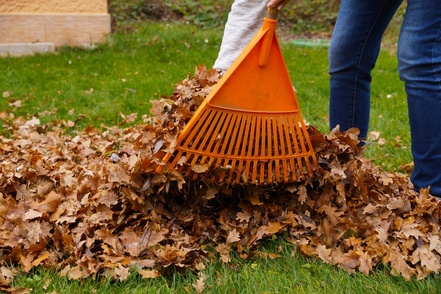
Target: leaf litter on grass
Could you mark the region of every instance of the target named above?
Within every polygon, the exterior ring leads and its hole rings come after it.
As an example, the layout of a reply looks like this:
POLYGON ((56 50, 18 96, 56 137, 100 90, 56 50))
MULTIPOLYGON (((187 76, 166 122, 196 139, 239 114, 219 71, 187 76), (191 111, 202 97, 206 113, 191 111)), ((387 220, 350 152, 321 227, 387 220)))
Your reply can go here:
MULTIPOLYGON (((62 121, 41 125, 38 118, 15 118, 12 113, 1 112, 0 117, 9 135, 0 137, 0 245, 2 263, 0 269, 0 290, 13 292, 11 283, 18 270, 29 272, 33 267, 57 268, 62 276, 77 280, 100 275, 123 281, 134 271, 146 278, 156 278, 169 268, 200 269, 205 259, 216 255, 222 262, 229 262, 233 250, 243 258, 258 255, 260 241, 284 232, 299 251, 351 272, 358 271, 368 275, 378 264, 390 265, 392 275, 401 275, 407 279, 414 277, 421 279, 441 270, 440 201, 430 195, 428 190, 414 191, 407 175, 384 171, 363 157, 355 129, 343 133, 336 129, 326 135, 309 125, 308 131, 320 165, 314 177, 302 182, 283 185, 256 186, 252 184, 231 186, 200 181, 189 181, 177 172, 154 173, 164 154, 173 151, 176 137, 219 78, 217 72, 200 65, 193 77, 189 76, 178 83, 172 95, 153 102, 153 122, 124 128, 108 127, 101 129, 89 127, 74 136, 65 133, 66 122, 62 121)), ((194 286, 199 292, 203 287, 203 279, 194 286)))

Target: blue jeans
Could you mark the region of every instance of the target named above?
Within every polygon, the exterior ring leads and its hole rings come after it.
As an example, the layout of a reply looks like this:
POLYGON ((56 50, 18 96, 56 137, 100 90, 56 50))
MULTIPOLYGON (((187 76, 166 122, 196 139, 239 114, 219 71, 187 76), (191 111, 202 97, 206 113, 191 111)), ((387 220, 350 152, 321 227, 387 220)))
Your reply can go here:
MULTIPOLYGON (((440 0, 409 0, 401 29, 398 45, 398 68, 401 80, 404 81, 407 95, 413 160, 415 165, 411 178, 416 190, 429 187, 432 195, 441 197, 441 4, 440 0)), ((339 124, 342 131, 355 127, 360 129, 360 138, 365 138, 368 131, 370 108, 370 93, 371 71, 374 67, 379 53, 382 36, 392 17, 403 0, 342 0, 329 51, 330 95, 330 129, 339 124)))

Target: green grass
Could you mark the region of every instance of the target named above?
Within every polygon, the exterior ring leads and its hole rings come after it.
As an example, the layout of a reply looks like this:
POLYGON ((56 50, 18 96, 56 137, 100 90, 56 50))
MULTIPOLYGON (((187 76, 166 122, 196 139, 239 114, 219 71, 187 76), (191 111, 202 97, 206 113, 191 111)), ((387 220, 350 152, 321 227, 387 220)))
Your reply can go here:
MULTIPOLYGON (((1 77, 0 82, 0 109, 10 111, 16 116, 32 117, 39 114, 43 123, 53 120, 68 120, 77 121, 76 127, 67 131, 81 130, 88 125, 121 125, 120 111, 125 115, 136 112, 140 115, 135 123, 140 123, 141 116, 148 113, 151 99, 170 95, 178 81, 193 73, 197 64, 205 64, 210 68, 216 57, 222 34, 221 30, 203 30, 189 25, 146 23, 129 33, 118 33, 111 36, 108 43, 95 49, 65 48, 58 53, 16 58, 0 58, 1 77), (23 105, 15 109, 12 104, 19 100, 23 105), (57 109, 53 114, 42 114, 57 109)), ((231 264, 222 264, 214 260, 207 261, 206 269, 202 271, 206 277, 206 293, 367 293, 441 293, 441 278, 432 276, 422 281, 409 281, 390 275, 388 268, 378 268, 371 275, 351 274, 316 260, 308 260, 296 254, 292 257, 293 247, 283 239, 265 242, 264 250, 277 253, 282 257, 273 260, 259 259, 243 260, 236 256, 231 264)), ((399 170, 399 166, 411 162, 406 102, 402 83, 398 79, 396 57, 388 51, 382 51, 374 75, 372 87, 372 109, 371 130, 379 131, 386 142, 383 146, 373 142, 368 146, 367 155, 387 170, 399 170), (401 140, 399 144, 394 139, 399 136, 401 140)), ((199 277, 197 273, 173 273, 154 280, 142 280, 134 275, 124 282, 103 281, 90 279, 74 281, 58 277, 55 271, 39 269, 28 273, 20 273, 13 282, 16 286, 33 288, 35 293, 156 293, 181 293, 194 292, 193 285, 199 277)), ((292 81, 296 88, 301 111, 306 120, 324 132, 328 132, 327 118, 329 92, 327 50, 298 47, 283 42, 283 50, 292 81)), ((0 134, 7 135, 7 128, 0 126, 0 134)))
POLYGON ((60 278, 54 271, 38 269, 28 274, 21 274, 14 280, 14 284, 19 287, 25 287, 34 289, 33 293, 95 293, 100 294, 165 293, 195 293, 194 285, 203 273, 204 277, 204 293, 346 293, 350 294, 363 293, 379 293, 383 294, 392 293, 441 293, 441 284, 438 278, 432 276, 420 281, 407 281, 400 277, 396 277, 390 274, 388 269, 377 269, 369 276, 358 273, 348 274, 345 270, 329 266, 318 260, 312 259, 307 259, 295 252, 293 245, 282 239, 278 240, 267 241, 263 244, 262 251, 275 253, 279 256, 275 259, 256 257, 244 261, 236 255, 230 264, 224 264, 211 260, 206 263, 206 268, 199 273, 191 272, 184 273, 171 269, 167 275, 154 279, 142 279, 137 274, 130 275, 128 279, 122 282, 115 282, 108 279, 96 280, 90 278, 79 281, 71 281, 66 278, 60 278))

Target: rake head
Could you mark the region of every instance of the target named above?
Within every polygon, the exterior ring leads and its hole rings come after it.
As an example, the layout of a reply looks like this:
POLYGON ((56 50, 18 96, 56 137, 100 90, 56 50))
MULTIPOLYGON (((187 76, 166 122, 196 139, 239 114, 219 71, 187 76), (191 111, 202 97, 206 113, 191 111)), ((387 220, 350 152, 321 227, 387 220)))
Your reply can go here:
POLYGON ((308 176, 313 178, 313 171, 318 165, 305 125, 301 116, 295 93, 282 55, 275 31, 277 20, 265 17, 263 26, 237 59, 208 95, 178 137, 174 153, 169 153, 164 157, 165 167, 169 171, 176 169, 191 180, 208 180, 212 182, 234 184, 244 183, 267 184, 303 181, 308 176))
POLYGON ((313 170, 317 164, 313 149, 308 139, 308 135, 300 113, 269 114, 245 113, 207 107, 197 122, 185 136, 181 136, 170 161, 169 169, 176 169, 185 176, 195 180, 208 180, 212 182, 234 184, 243 183, 266 184, 295 182, 305 180, 306 175, 313 177, 313 170))

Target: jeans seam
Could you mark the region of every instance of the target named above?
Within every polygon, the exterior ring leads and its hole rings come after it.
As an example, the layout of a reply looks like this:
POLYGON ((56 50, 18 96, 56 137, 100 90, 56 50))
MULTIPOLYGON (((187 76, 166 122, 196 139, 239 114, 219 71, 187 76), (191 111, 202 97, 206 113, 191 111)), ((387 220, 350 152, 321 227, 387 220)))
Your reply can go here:
POLYGON ((438 30, 437 35, 434 40, 432 47, 432 68, 440 88, 441 90, 441 79, 438 72, 437 73, 436 69, 434 65, 435 63, 436 55, 435 57, 436 47, 437 41, 441 43, 441 25, 438 30))
MULTIPOLYGON (((376 19, 373 21, 369 31, 367 34, 367 38, 365 38, 365 40, 361 48, 359 57, 357 70, 354 82, 353 103, 352 107, 353 111, 351 118, 351 125, 354 126, 355 118, 356 107, 355 103, 357 99, 355 98, 357 93, 356 92, 357 85, 362 57, 366 47, 366 44, 372 33, 373 29, 373 28, 378 21, 379 18, 381 13, 378 13, 376 19)), ((384 9, 386 5, 386 3, 384 3, 382 8, 380 12, 384 11, 384 9)))

